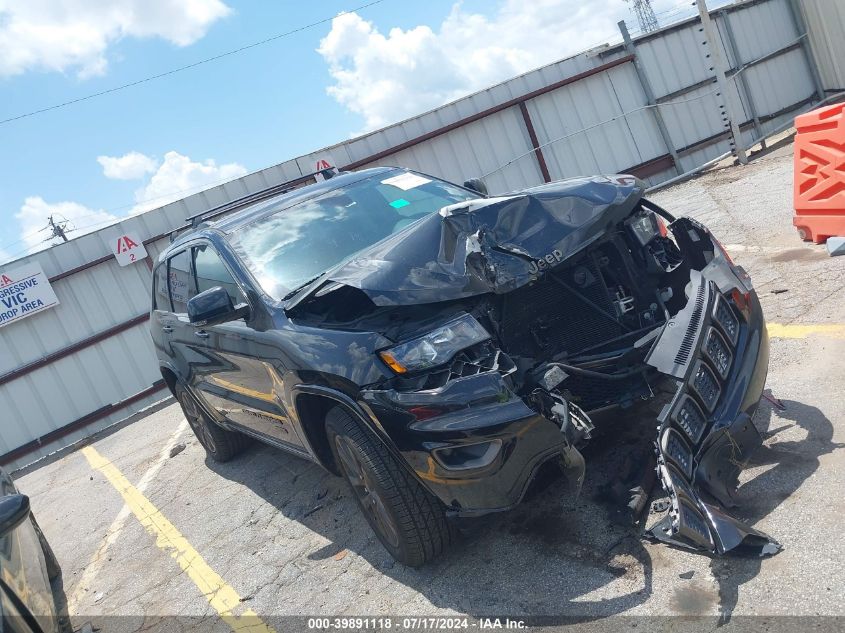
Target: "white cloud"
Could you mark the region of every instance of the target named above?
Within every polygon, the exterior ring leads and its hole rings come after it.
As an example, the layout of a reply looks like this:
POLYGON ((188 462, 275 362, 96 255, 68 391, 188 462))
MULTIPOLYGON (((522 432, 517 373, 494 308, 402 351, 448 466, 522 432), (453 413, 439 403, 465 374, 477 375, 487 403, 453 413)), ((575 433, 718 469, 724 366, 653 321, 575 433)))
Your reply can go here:
POLYGON ((120 157, 98 156, 97 160, 103 168, 103 172, 106 177, 112 179, 129 180, 142 178, 146 173, 150 173, 156 171, 157 163, 154 159, 136 151, 132 151, 120 157))
POLYGON ((150 171, 154 171, 148 182, 135 193, 135 204, 126 216, 118 216, 106 210, 90 208, 80 203, 68 201, 50 203, 40 196, 27 197, 20 209, 14 216, 18 223, 18 236, 8 235, 16 241, 3 243, 0 248, 0 263, 43 249, 60 242, 59 238, 49 239, 51 232, 45 228, 51 214, 58 223, 66 223, 67 235, 70 239, 98 230, 132 215, 163 206, 168 203, 188 196, 201 190, 239 177, 247 173, 246 168, 237 163, 218 164, 211 158, 202 162, 192 161, 189 157, 172 150, 165 154, 163 162, 156 168, 156 162, 148 163, 141 159, 152 160, 134 151, 122 157, 97 157, 104 170, 105 176, 113 178, 128 178, 128 174, 137 174, 141 177, 150 171), (125 161, 134 154, 134 158, 125 161))
POLYGON ((214 22, 228 15, 232 10, 221 0, 115 0, 101 1, 81 0, 0 0, 0 77, 18 75, 30 70, 63 71, 74 70, 82 78, 103 74, 108 66, 107 51, 109 46, 126 37, 145 38, 161 38, 178 46, 186 46, 203 37, 214 22))
POLYGON ((14 215, 18 222, 22 242, 14 250, 26 251, 17 256, 47 248, 53 243, 58 243, 60 239, 48 239, 52 232, 44 230, 47 225, 48 217, 53 216, 57 223, 66 224, 67 238, 73 238, 102 228, 119 220, 117 216, 102 210, 94 210, 75 202, 65 202, 49 203, 39 196, 26 197, 21 209, 14 215))
POLYGON ((192 161, 188 156, 182 155, 175 151, 165 153, 164 160, 152 176, 147 184, 135 193, 136 204, 131 213, 135 214, 162 206, 168 203, 185 197, 202 189, 245 175, 247 171, 245 167, 237 163, 226 163, 218 166, 214 160, 209 159, 202 162, 192 161))
MULTIPOLYGON (((407 30, 392 28, 385 36, 374 25, 352 12, 335 17, 330 31, 317 49, 328 65, 334 83, 327 92, 348 109, 363 116, 368 131, 419 113, 514 76, 605 42, 622 39, 615 24, 625 18, 632 30, 635 23, 625 2, 603 3, 576 0, 504 0, 492 16, 465 12, 458 2, 437 30, 424 25, 407 30)), ((677 0, 660 0, 654 3, 657 10, 670 5, 677 0)))

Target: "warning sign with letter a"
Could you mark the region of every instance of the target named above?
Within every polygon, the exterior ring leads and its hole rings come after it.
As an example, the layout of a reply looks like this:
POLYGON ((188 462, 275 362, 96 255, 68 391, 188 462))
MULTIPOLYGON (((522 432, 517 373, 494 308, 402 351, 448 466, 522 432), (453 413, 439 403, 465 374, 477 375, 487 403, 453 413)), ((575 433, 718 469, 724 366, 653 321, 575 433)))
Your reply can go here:
POLYGON ((147 257, 147 252, 141 239, 134 233, 127 233, 116 238, 112 242, 112 250, 118 262, 121 266, 125 266, 141 260, 147 257))

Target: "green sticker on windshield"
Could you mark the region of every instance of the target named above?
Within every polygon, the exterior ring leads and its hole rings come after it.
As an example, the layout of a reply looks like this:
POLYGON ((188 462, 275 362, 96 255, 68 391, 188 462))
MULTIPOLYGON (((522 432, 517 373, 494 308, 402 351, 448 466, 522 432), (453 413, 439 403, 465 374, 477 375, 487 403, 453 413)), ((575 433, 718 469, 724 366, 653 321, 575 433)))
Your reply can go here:
POLYGON ((401 198, 391 202, 390 205, 391 206, 396 209, 399 209, 409 205, 410 203, 406 200, 401 198))

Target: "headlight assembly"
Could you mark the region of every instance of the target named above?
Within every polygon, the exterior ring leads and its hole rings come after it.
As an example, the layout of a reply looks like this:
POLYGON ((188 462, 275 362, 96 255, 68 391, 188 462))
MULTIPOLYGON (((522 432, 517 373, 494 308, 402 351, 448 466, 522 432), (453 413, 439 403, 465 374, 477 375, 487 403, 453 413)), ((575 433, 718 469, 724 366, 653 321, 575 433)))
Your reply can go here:
POLYGON ((657 236, 661 236, 666 237, 668 233, 666 226, 662 219, 654 213, 647 211, 641 211, 626 221, 626 223, 640 244, 644 246, 657 236))
POLYGON ((424 335, 388 349, 379 352, 379 356, 394 372, 401 374, 423 370, 445 364, 462 350, 491 337, 486 331, 471 315, 465 314, 424 335))

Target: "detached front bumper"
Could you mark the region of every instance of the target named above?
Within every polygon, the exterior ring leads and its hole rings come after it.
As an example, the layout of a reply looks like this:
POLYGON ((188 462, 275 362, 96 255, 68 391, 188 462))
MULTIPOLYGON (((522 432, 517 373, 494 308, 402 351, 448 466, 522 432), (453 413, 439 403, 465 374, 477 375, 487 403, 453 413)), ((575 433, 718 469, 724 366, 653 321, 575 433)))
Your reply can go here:
POLYGON ((729 551, 742 551, 762 555, 775 554, 782 547, 773 538, 728 515, 724 508, 734 507, 739 473, 747 464, 752 453, 761 443, 761 438, 752 421, 764 387, 768 369, 769 343, 760 303, 744 272, 723 261, 713 261, 702 273, 692 272, 688 304, 667 325, 647 359, 649 364, 680 382, 677 392, 658 418, 658 473, 671 501, 670 512, 649 531, 654 538, 680 546, 723 554, 729 551))

